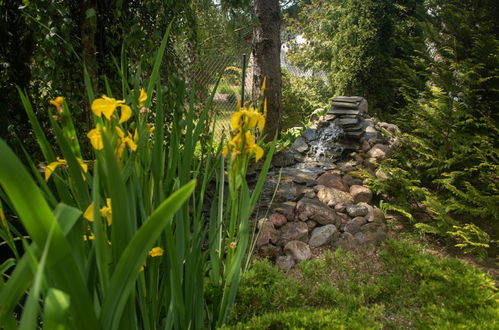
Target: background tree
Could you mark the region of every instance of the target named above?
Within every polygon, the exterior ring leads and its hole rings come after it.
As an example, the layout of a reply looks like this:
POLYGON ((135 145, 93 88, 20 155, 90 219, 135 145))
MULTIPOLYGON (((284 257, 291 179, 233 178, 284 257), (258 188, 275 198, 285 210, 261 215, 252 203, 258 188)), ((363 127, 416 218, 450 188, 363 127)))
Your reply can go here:
POLYGON ((282 86, 280 59, 280 33, 281 15, 278 0, 255 0, 254 5, 255 16, 258 21, 257 25, 253 31, 253 47, 252 52, 254 60, 254 74, 253 79, 255 92, 259 90, 265 76, 266 78, 266 85, 265 96, 267 100, 268 109, 266 125, 264 132, 267 140, 272 140, 277 133, 279 132, 282 114, 282 107, 281 100, 282 94, 281 90, 282 86))

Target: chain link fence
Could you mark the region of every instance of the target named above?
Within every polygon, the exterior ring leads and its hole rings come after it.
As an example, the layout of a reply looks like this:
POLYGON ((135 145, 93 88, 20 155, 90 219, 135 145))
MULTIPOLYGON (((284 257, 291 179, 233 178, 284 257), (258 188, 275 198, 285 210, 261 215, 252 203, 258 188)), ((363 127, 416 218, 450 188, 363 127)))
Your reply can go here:
MULTIPOLYGON (((230 119, 236 108, 237 103, 241 96, 243 63, 247 64, 244 85, 244 90, 245 100, 250 100, 253 94, 253 76, 254 62, 252 56, 240 55, 210 55, 198 56, 193 60, 190 61, 185 57, 181 59, 173 53, 170 55, 175 57, 175 64, 184 77, 188 85, 193 87, 200 92, 201 100, 206 100, 213 91, 219 78, 219 84, 214 95, 213 104, 213 110, 216 116, 215 130, 215 134, 220 137, 230 129, 230 119)), ((286 55, 286 48, 281 53, 281 68, 296 77, 305 78, 317 78, 323 81, 327 84, 327 77, 325 73, 320 71, 304 70, 292 64, 288 59, 286 55)))

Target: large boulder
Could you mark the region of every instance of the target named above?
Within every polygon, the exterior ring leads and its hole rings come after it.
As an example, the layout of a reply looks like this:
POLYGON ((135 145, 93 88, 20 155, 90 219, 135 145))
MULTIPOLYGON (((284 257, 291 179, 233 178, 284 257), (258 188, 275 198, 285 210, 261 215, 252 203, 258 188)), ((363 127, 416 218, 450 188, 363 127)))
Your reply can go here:
POLYGON ((328 225, 327 225, 315 228, 312 232, 311 237, 309 241, 309 246, 312 248, 319 247, 330 243, 334 235, 335 236, 339 236, 339 233, 337 229, 334 225, 330 224, 328 225))
POLYGON ((288 221, 294 221, 295 217, 295 212, 296 202, 288 201, 286 201, 282 203, 273 204, 271 208, 272 212, 276 212, 284 215, 288 221))
POLYGON ((368 207, 364 205, 355 205, 351 204, 346 206, 346 211, 350 217, 354 218, 355 217, 359 217, 366 216, 368 213, 368 207))
POLYGON ((353 203, 355 204, 363 202, 368 203, 370 203, 372 199, 373 194, 371 190, 369 188, 362 186, 358 185, 354 185, 350 187, 350 194, 353 199, 353 203))
POLYGON ((382 160, 387 158, 391 153, 390 147, 387 145, 378 143, 373 146, 367 153, 368 156, 377 160, 382 160))
POLYGON ((291 147, 293 149, 301 153, 307 152, 309 150, 309 146, 306 139, 304 137, 300 136, 294 141, 294 142, 291 147))
POLYGON ((348 193, 334 188, 329 188, 321 185, 317 185, 319 186, 314 187, 314 191, 316 191, 317 197, 321 202, 327 205, 348 204, 353 204, 353 200, 352 196, 348 193))
POLYGON ((282 270, 287 271, 291 269, 295 264, 293 257, 287 255, 285 256, 281 256, 277 257, 276 262, 276 266, 282 270))
POLYGON ((345 232, 340 235, 338 239, 333 241, 332 243, 332 247, 333 249, 342 248, 348 250, 354 249, 356 248, 358 244, 356 239, 355 238, 352 234, 348 232, 345 232))
POLYGON ((361 231, 361 227, 367 223, 366 219, 362 217, 357 217, 347 222, 344 227, 344 231, 347 232, 348 232, 353 235, 361 231))
POLYGON ((343 179, 341 175, 336 173, 330 173, 328 172, 323 174, 317 179, 317 183, 318 185, 322 185, 329 188, 333 188, 346 192, 348 192, 348 187, 343 181, 343 179))
POLYGON ((287 243, 284 247, 284 251, 286 255, 290 256, 297 262, 310 259, 312 255, 311 252, 310 247, 305 243, 301 241, 292 241, 287 243))
POLYGON ((278 245, 284 245, 290 241, 299 241, 308 242, 308 227, 306 223, 299 221, 297 222, 289 222, 282 226, 279 231, 280 234, 278 242, 278 245))
POLYGON ((303 221, 305 221, 309 219, 313 220, 322 225, 333 224, 337 224, 336 212, 332 209, 319 201, 313 199, 303 198, 297 204, 297 208, 298 218, 303 221))
POLYGON ((256 243, 257 248, 259 248, 264 245, 268 244, 271 242, 273 243, 277 243, 277 239, 278 235, 277 231, 275 228, 273 223, 267 220, 262 222, 256 243))

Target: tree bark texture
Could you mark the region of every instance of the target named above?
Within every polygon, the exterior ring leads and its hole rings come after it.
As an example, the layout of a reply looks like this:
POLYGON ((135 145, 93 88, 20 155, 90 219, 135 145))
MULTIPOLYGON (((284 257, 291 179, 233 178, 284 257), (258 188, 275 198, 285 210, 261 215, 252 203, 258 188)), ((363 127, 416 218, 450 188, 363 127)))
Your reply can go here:
MULTIPOLYGON (((97 4, 95 0, 83 0, 81 3, 80 21, 81 37, 81 44, 82 58, 84 65, 85 65, 89 75, 94 93, 99 93, 98 86, 98 76, 99 78, 98 69, 97 55, 96 42, 96 33, 97 29, 96 22, 96 16, 90 17, 88 15, 88 11, 93 9, 97 15, 97 4)), ((90 109, 87 109, 86 114, 86 120, 89 128, 91 126, 91 114, 90 109)), ((86 88, 85 93, 86 99, 88 99, 86 88)))
POLYGON ((281 94, 282 82, 281 77, 280 54, 281 43, 280 38, 280 28, 281 20, 279 4, 279 0, 254 0, 254 11, 259 24, 253 29, 253 39, 252 52, 254 60, 253 79, 254 86, 253 90, 259 95, 259 91, 264 77, 266 77, 266 85, 265 96, 267 100, 267 106, 268 110, 266 124, 264 132, 267 141, 272 140, 280 129, 282 113, 281 94))

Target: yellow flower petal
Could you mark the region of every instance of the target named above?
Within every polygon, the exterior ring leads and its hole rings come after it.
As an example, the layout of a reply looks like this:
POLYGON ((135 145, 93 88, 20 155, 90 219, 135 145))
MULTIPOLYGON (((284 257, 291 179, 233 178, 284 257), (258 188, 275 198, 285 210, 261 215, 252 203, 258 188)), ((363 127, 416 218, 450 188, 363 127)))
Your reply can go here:
POLYGON ((231 126, 232 130, 240 130, 241 128, 241 117, 243 114, 243 112, 239 111, 238 111, 234 113, 231 119, 231 126))
POLYGON ((45 180, 48 181, 48 180, 57 167, 61 165, 65 165, 67 164, 65 160, 58 157, 57 156, 57 161, 51 163, 46 166, 45 171, 45 180))
POLYGON ((99 98, 93 101, 91 108, 95 115, 99 116, 100 117, 104 114, 105 117, 109 120, 110 120, 113 113, 114 113, 116 106, 117 108, 118 102, 113 98, 109 98, 105 96, 101 97, 103 98, 99 98))
POLYGON ((112 211, 111 200, 110 198, 106 198, 106 206, 102 207, 100 210, 100 212, 101 216, 105 218, 109 227, 110 226, 112 225, 112 211))
POLYGON ((92 145, 96 150, 102 150, 103 148, 102 134, 101 134, 100 130, 100 126, 97 126, 97 127, 91 130, 87 135, 88 139, 89 138, 92 145))
POLYGON ((255 144, 252 147, 252 151, 254 152, 255 156, 255 161, 258 162, 264 154, 264 153, 263 149, 259 146, 255 144))
POLYGON ((126 143, 129 146, 132 151, 136 151, 137 150, 137 146, 133 139, 131 138, 131 134, 129 137, 127 137, 123 140, 125 144, 126 143))
POLYGON ((144 89, 145 88, 141 88, 141 89, 138 101, 139 101, 139 105, 140 107, 144 106, 145 101, 147 100, 148 96, 144 89))
POLYGON ((154 257, 158 257, 163 255, 164 251, 161 247, 155 247, 148 252, 149 256, 154 257))
POLYGON ((85 163, 84 163, 82 159, 78 158, 77 159, 77 160, 79 163, 82 169, 85 173, 88 171, 88 165, 85 163))
POLYGON ((132 112, 131 108, 128 105, 122 104, 117 105, 121 108, 121 114, 119 122, 120 124, 126 121, 131 117, 132 113, 132 112))
POLYGON ((50 104, 54 105, 56 108, 59 114, 61 114, 63 111, 63 106, 64 98, 62 96, 58 96, 53 100, 50 101, 50 104))
POLYGON ((6 217, 4 213, 3 208, 0 202, 0 220, 2 224, 6 229, 7 227, 7 222, 6 217))
POLYGON ((263 130, 265 126, 265 117, 262 115, 258 113, 257 119, 258 123, 258 128, 260 132, 263 132, 263 130))
POLYGON ((119 137, 122 139, 126 136, 125 135, 123 131, 122 131, 120 127, 116 126, 115 128, 117 132, 119 137))
POLYGON ((92 202, 87 208, 82 216, 86 219, 91 222, 95 221, 94 220, 94 216, 93 211, 94 203, 92 202))
POLYGON ((228 153, 228 147, 227 145, 223 147, 222 153, 223 157, 227 157, 228 153))

